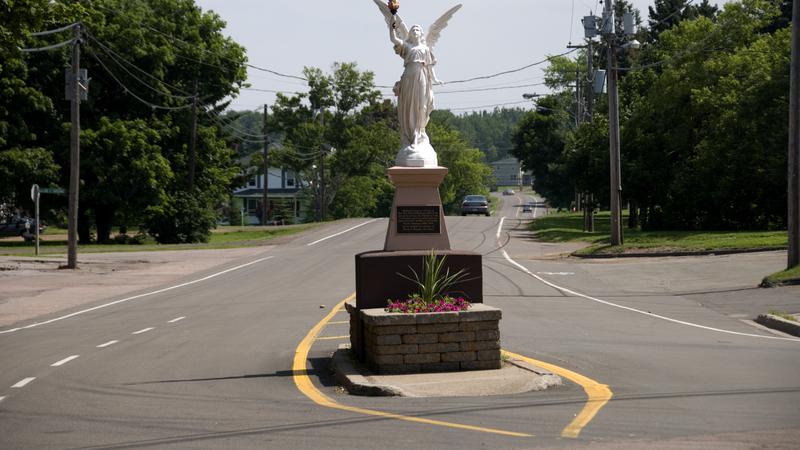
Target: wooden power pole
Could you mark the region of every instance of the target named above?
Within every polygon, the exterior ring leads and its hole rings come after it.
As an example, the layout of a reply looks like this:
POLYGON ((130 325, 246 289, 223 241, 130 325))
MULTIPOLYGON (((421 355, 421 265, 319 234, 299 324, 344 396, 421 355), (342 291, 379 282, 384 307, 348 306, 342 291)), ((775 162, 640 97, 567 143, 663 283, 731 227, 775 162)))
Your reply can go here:
POLYGON ((800 0, 794 0, 793 4, 792 37, 791 68, 789 118, 788 180, 788 238, 789 242, 788 259, 788 269, 800 265, 800 127, 800 23, 800 0))
POLYGON ((72 45, 70 86, 71 94, 70 170, 68 212, 68 247, 67 268, 72 269, 77 268, 78 213, 79 209, 80 161, 80 104, 81 98, 80 67, 81 25, 79 22, 74 28, 74 41, 72 45))
POLYGON ((609 118, 610 164, 610 204, 611 208, 610 229, 611 245, 617 246, 622 244, 621 179, 619 120, 618 93, 616 62, 616 35, 614 34, 612 0, 606 0, 605 4, 604 23, 605 34, 607 43, 607 62, 609 118))
POLYGON ((194 93, 192 107, 192 119, 191 128, 190 145, 188 159, 188 185, 190 193, 194 188, 195 182, 196 160, 197 123, 198 95, 197 91, 198 89, 198 83, 195 79, 194 86, 194 93))
POLYGON ((261 195, 261 225, 266 225, 269 218, 269 157, 269 141, 267 138, 267 105, 264 105, 264 124, 263 128, 264 140, 264 191, 261 195))

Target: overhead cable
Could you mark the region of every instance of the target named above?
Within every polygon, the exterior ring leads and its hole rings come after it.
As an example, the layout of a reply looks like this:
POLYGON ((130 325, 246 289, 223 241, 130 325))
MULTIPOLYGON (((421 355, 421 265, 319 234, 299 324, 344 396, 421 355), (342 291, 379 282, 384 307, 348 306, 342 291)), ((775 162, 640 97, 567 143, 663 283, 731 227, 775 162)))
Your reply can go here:
POLYGON ((148 101, 142 98, 129 89, 123 82, 118 79, 116 75, 112 72, 91 48, 89 47, 88 52, 103 68, 116 83, 120 85, 124 89, 126 93, 130 95, 140 102, 148 106, 153 109, 157 109, 174 111, 187 109, 193 106, 192 104, 174 107, 155 104, 148 101))
POLYGON ((61 32, 74 28, 77 24, 78 26, 79 22, 74 22, 76 23, 73 23, 57 29, 43 31, 31 33, 30 36, 43 36, 61 32))
POLYGON ((19 49, 21 52, 28 53, 47 51, 59 48, 73 43, 75 39, 71 39, 55 44, 43 47, 29 48, 21 48, 19 49))

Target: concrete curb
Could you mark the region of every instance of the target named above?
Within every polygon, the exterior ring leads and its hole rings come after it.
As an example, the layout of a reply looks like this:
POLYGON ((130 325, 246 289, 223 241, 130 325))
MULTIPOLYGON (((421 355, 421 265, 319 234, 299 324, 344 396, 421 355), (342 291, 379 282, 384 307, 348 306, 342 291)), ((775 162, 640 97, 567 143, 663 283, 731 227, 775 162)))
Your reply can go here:
MULTIPOLYGON (((412 384, 407 390, 401 385, 384 384, 373 382, 359 369, 358 364, 352 358, 349 345, 343 343, 332 356, 332 366, 336 380, 352 395, 371 396, 429 397, 430 396, 415 390, 412 384)), ((495 395, 514 394, 522 392, 541 391, 556 386, 563 386, 563 381, 560 376, 549 372, 544 369, 525 362, 511 359, 505 362, 514 368, 531 373, 524 380, 524 388, 520 390, 518 381, 524 378, 516 377, 517 384, 511 388, 513 392, 504 384, 505 392, 496 392, 478 395, 495 395)), ((435 382, 433 378, 424 378, 429 377, 441 376, 442 373, 430 373, 428 374, 415 374, 411 376, 424 379, 426 383, 435 382)), ((467 376, 475 371, 445 373, 450 377, 467 376)), ((471 396, 461 393, 452 393, 451 396, 471 396)), ((509 370, 508 366, 499 370, 509 370)))
POLYGON ((800 337, 800 322, 791 321, 775 315, 769 314, 760 314, 755 321, 760 324, 769 328, 775 329, 794 336, 800 337))
POLYGON ((375 384, 370 382, 358 371, 352 358, 349 345, 344 344, 332 355, 332 367, 337 381, 351 394, 365 396, 409 396, 400 388, 395 386, 375 384))
POLYGON ((584 259, 601 259, 624 258, 666 257, 706 256, 715 255, 723 255, 749 253, 768 252, 786 250, 788 247, 764 247, 766 248, 746 249, 728 249, 716 250, 676 252, 651 252, 629 253, 607 254, 578 254, 574 252, 569 255, 571 256, 584 259))

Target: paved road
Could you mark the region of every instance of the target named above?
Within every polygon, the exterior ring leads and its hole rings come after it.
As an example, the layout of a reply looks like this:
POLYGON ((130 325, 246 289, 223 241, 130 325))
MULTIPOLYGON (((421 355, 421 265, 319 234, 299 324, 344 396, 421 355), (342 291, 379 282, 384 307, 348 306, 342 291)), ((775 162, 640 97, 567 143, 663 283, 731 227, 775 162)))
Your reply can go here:
POLYGON ((257 255, 194 275, 171 285, 191 283, 148 295, 111 298, 99 303, 131 298, 124 302, 46 324, 64 313, 37 319, 41 325, 0 335, 0 448, 6 449, 131 448, 549 448, 749 448, 766 443, 766 448, 796 448, 800 431, 800 342, 786 339, 742 320, 765 308, 800 309, 800 289, 758 290, 751 286, 784 263, 782 253, 672 259, 589 262, 551 257, 556 248, 531 241, 522 227, 534 214, 521 212, 520 204, 534 199, 521 194, 506 197, 496 217, 448 217, 452 246, 484 254, 485 302, 503 308, 502 338, 505 349, 562 367, 609 387, 614 396, 572 439, 561 434, 586 406, 585 389, 570 381, 562 388, 516 396, 423 399, 354 397, 342 394, 331 381, 326 359, 347 334, 346 314, 336 314, 310 348, 307 372, 317 389, 346 411, 316 404, 296 387, 292 362, 299 343, 326 314, 353 291, 353 254, 382 247, 387 222, 359 220, 339 222, 257 255), (365 413, 356 408, 434 420, 456 425, 432 425, 365 413), (456 424, 534 435, 522 437, 462 429, 456 424))

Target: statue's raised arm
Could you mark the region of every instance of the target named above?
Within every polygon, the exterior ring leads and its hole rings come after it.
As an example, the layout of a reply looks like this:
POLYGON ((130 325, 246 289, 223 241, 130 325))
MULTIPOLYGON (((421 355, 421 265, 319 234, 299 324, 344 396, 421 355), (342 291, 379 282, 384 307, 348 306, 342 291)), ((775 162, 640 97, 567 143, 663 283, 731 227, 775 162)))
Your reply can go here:
POLYGON ((396 157, 396 165, 412 167, 438 167, 438 159, 426 133, 426 127, 434 107, 433 83, 439 83, 433 68, 437 61, 432 52, 432 47, 438 40, 442 31, 455 13, 461 8, 460 4, 450 9, 434 22, 426 36, 420 25, 413 25, 409 30, 396 13, 399 6, 395 0, 385 4, 379 0, 373 0, 381 11, 389 28, 390 39, 394 46, 395 51, 404 61, 404 71, 400 80, 394 85, 394 92, 398 99, 397 104, 401 138, 401 148, 396 157))

